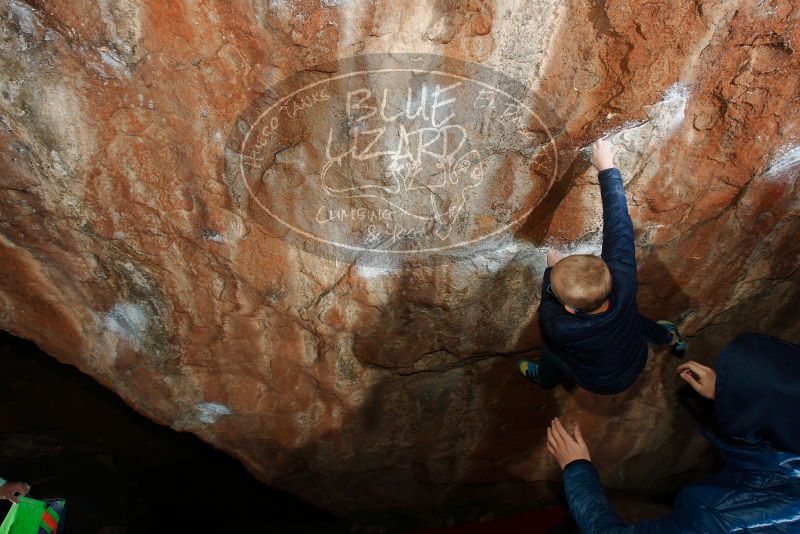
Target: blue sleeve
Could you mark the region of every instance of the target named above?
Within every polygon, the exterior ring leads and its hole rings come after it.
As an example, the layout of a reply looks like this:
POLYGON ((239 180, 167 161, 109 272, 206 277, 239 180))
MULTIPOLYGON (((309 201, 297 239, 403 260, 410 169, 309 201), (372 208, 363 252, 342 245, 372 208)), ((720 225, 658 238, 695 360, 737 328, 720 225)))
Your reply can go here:
POLYGON ((4 485, 6 482, 6 480, 1 477, 0 478, 0 486, 4 485))
POLYGON ((566 496, 571 513, 583 534, 672 534, 686 531, 686 523, 682 521, 680 514, 677 510, 672 514, 660 518, 635 525, 627 525, 614 511, 605 495, 597 472, 592 463, 586 460, 578 460, 567 465, 564 471, 564 481, 566 496))
POLYGON ((603 209, 603 241, 601 257, 612 270, 631 275, 635 278, 636 267, 633 224, 628 211, 627 200, 621 175, 618 169, 610 168, 600 172, 598 177, 600 184, 603 209))
POLYGON ((590 461, 584 460, 577 460, 565 466, 563 477, 567 502, 573 517, 583 534, 629 532, 624 522, 616 515, 606 497, 601 484, 598 473, 590 461))

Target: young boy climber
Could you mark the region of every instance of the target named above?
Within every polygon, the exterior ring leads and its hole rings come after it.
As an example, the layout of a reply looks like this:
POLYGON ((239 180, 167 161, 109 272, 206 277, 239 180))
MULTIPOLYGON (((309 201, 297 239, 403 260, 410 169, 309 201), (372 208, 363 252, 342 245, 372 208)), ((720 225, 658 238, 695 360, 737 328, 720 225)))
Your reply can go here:
POLYGON ((621 174, 613 165, 613 154, 609 143, 601 139, 592 143, 592 162, 599 172, 604 221, 602 253, 600 257, 584 254, 564 256, 552 250, 547 255, 548 268, 544 272, 539 322, 545 343, 538 363, 532 360, 518 360, 518 368, 526 378, 546 388, 554 387, 565 379, 571 379, 586 390, 601 394, 614 394, 627 389, 636 379, 645 365, 648 350, 647 343, 658 346, 671 346, 674 354, 681 355, 686 346, 675 325, 666 321, 652 321, 638 313, 636 300, 637 284, 633 226, 629 215, 621 174))

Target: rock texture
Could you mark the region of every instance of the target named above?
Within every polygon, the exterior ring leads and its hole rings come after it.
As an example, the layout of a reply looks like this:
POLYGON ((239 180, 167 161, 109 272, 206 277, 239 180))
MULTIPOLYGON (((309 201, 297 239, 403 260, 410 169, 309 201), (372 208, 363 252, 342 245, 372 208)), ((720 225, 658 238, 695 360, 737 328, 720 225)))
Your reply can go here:
MULTIPOLYGON (((597 181, 581 150, 597 136, 610 135, 625 179, 637 235, 641 309, 652 316, 675 317, 694 308, 685 325, 692 357, 708 363, 732 334, 755 329, 799 339, 800 144, 800 3, 788 0, 674 1, 445 1, 333 0, 176 2, 2 0, 0 39, 0 327, 34 341, 52 355, 85 371, 149 417, 180 431, 190 431, 241 460, 258 478, 336 512, 351 515, 387 514, 432 522, 517 509, 557 497, 560 475, 544 449, 544 427, 555 414, 582 424, 607 485, 643 493, 672 489, 691 475, 706 447, 677 399, 673 359, 655 353, 638 384, 623 394, 603 398, 580 391, 541 391, 515 376, 513 355, 531 353, 541 344, 535 321, 546 244, 573 251, 599 251, 601 221, 597 181), (300 73, 312 80, 335 76, 340 58, 386 53, 436 55, 482 65, 526 86, 523 103, 539 98, 558 115, 553 179, 530 193, 531 214, 493 245, 467 257, 435 262, 418 255, 380 266, 356 256, 321 254, 254 208, 254 197, 230 174, 230 140, 240 133, 242 116, 259 99, 278 100, 274 87, 300 73)), ((305 183, 303 141, 314 137, 318 123, 279 132, 298 146, 273 164, 301 166, 283 194, 305 183)), ((529 166, 529 184, 541 184, 535 165, 529 166)), ((501 167, 486 166, 484 176, 496 180, 501 167)), ((480 194, 500 196, 499 184, 480 194)))

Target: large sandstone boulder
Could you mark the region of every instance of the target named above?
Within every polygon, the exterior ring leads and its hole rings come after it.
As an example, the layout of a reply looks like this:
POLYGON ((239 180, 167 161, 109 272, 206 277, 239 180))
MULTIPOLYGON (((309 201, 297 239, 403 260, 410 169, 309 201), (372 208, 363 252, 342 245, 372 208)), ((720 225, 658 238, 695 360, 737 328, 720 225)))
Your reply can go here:
POLYGON ((625 394, 603 397, 576 390, 541 391, 514 374, 515 356, 534 354, 541 342, 535 322, 546 246, 598 253, 601 240, 599 189, 584 148, 602 134, 616 145, 637 233, 641 310, 656 318, 684 316, 692 357, 708 363, 734 333, 757 329, 795 340, 799 338, 800 158, 800 5, 794 1, 449 1, 329 0, 189 2, 0 0, 0 328, 33 340, 57 359, 78 366, 153 420, 196 435, 241 460, 256 477, 343 515, 393 514, 435 523, 443 517, 509 511, 556 498, 561 476, 544 448, 546 426, 554 415, 582 424, 607 486, 645 494, 671 490, 690 477, 706 447, 676 395, 675 360, 655 352, 640 380, 625 394))

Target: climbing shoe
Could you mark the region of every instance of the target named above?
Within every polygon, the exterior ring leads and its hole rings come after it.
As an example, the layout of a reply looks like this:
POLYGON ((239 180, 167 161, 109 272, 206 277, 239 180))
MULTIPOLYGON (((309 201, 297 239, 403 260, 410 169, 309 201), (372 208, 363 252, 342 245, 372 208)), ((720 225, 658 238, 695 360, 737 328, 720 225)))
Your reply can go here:
POLYGON ((521 359, 517 361, 517 366, 521 374, 528 380, 536 383, 540 383, 539 368, 539 364, 533 360, 521 359))
POLYGON ((656 322, 661 325, 671 333, 672 337, 672 341, 670 344, 670 348, 673 355, 681 359, 684 356, 687 344, 683 337, 681 335, 676 325, 666 320, 660 320, 656 322))

